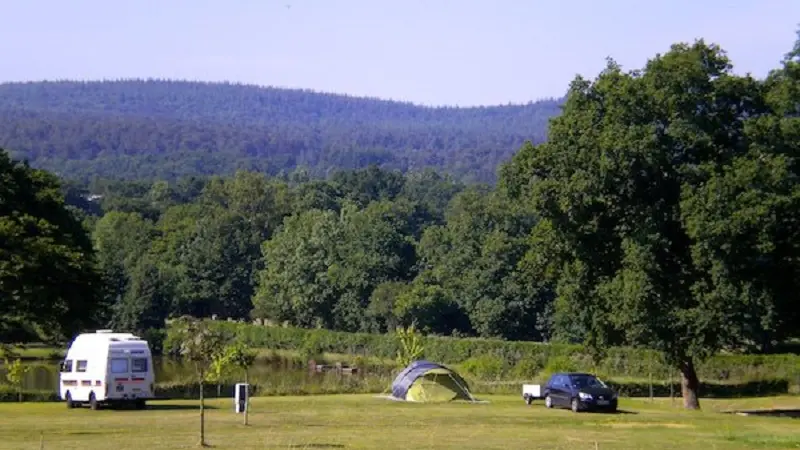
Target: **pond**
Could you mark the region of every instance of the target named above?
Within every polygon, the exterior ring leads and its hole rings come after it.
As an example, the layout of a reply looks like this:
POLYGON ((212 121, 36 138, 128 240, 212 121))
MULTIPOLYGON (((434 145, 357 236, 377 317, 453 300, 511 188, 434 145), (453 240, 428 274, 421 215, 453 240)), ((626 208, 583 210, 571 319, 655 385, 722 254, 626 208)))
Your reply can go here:
MULTIPOLYGON (((352 375, 339 373, 333 371, 320 373, 310 371, 305 365, 296 360, 281 358, 274 358, 267 360, 257 360, 248 372, 249 383, 259 386, 261 392, 279 394, 337 392, 379 392, 390 385, 393 376, 393 369, 386 367, 367 367, 352 375)), ((27 361, 23 363, 29 368, 23 379, 23 389, 28 390, 57 392, 59 384, 59 361, 27 361)), ((154 357, 153 364, 155 370, 157 384, 190 384, 196 379, 193 366, 177 360, 165 357, 154 357)), ((243 382, 243 372, 227 377, 224 384, 243 382)), ((5 369, 0 362, 0 384, 5 384, 5 369)))

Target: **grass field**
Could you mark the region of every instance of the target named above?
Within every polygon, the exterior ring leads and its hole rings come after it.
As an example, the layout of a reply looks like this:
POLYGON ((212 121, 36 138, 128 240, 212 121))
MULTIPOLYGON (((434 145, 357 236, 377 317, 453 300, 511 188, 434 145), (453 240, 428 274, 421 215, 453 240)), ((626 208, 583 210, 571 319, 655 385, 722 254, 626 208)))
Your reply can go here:
MULTIPOLYGON (((333 395, 321 396, 253 398, 249 427, 241 425, 241 416, 232 412, 232 400, 210 400, 211 410, 207 411, 207 440, 213 447, 223 449, 269 448, 416 449, 478 448, 485 449, 703 449, 800 449, 800 420, 788 418, 747 417, 720 413, 725 410, 747 408, 800 408, 800 397, 782 397, 741 400, 703 400, 703 412, 683 411, 666 398, 654 401, 622 399, 621 407, 626 413, 613 415, 587 413, 575 414, 566 410, 548 410, 538 403, 527 407, 518 396, 487 396, 488 404, 451 404, 429 405, 392 402, 369 395, 333 395)), ((68 410, 60 403, 0 404, 0 449, 39 449, 42 437, 45 449, 175 449, 196 447, 198 426, 197 402, 188 401, 152 402, 150 410, 68 410)))

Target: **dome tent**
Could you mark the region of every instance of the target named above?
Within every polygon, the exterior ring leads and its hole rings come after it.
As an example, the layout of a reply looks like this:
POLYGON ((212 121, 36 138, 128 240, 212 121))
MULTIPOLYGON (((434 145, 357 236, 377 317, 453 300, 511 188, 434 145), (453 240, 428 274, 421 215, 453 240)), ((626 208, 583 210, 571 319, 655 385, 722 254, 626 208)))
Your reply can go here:
POLYGON ((468 388, 466 381, 458 374, 445 366, 427 361, 419 360, 411 363, 402 371, 398 374, 392 384, 392 397, 395 399, 416 402, 443 402, 455 400, 462 400, 475 401, 468 388))

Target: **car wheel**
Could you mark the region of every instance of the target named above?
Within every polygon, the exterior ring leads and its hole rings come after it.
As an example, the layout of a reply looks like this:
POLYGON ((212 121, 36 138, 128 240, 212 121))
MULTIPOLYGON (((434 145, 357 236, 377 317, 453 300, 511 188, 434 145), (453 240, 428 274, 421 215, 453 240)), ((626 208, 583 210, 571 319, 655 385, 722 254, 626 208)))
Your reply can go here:
POLYGON ((577 398, 573 398, 571 402, 571 407, 572 411, 576 413, 580 411, 580 406, 579 402, 577 398))
POLYGON ((98 410, 99 408, 99 404, 96 399, 96 397, 94 393, 90 393, 89 403, 90 407, 90 409, 94 410, 98 410))
POLYGON ((545 396, 545 406, 548 408, 552 408, 553 406, 553 402, 551 397, 549 394, 545 396))
POLYGON ((65 400, 66 406, 69 409, 73 409, 75 406, 74 402, 72 400, 71 393, 67 391, 65 400))

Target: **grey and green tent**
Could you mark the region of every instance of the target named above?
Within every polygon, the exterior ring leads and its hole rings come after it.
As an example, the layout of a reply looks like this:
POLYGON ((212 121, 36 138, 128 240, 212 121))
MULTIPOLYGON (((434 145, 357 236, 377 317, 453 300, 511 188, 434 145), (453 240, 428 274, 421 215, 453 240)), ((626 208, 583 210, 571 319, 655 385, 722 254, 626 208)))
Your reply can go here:
POLYGON ((463 400, 474 401, 466 382, 460 375, 445 366, 427 361, 421 360, 412 362, 402 371, 398 374, 392 384, 392 395, 395 399, 416 402, 445 402, 455 400, 463 400))

